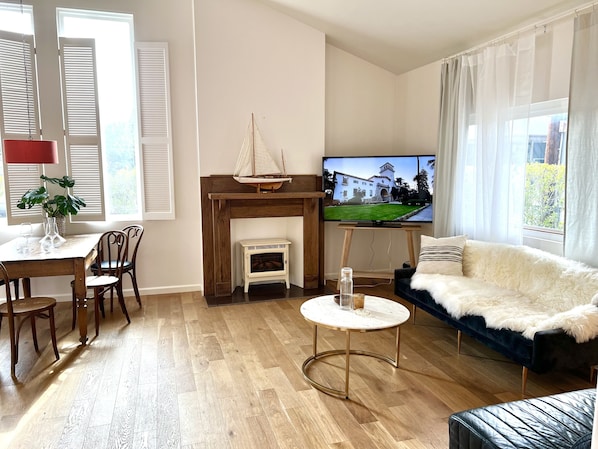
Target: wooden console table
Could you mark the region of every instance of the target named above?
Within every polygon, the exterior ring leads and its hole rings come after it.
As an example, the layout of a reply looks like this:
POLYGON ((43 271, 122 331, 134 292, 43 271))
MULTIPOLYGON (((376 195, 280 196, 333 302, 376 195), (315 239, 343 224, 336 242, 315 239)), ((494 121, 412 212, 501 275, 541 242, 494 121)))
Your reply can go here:
POLYGON ((222 175, 201 178, 202 198, 202 217, 204 284, 204 296, 229 296, 233 290, 231 267, 231 240, 230 219, 250 218, 286 217, 303 216, 303 281, 305 289, 314 289, 323 285, 323 226, 320 217, 321 208, 320 201, 325 195, 321 190, 321 178, 314 175, 293 175, 293 182, 278 191, 270 193, 247 193, 247 187, 239 184, 230 177, 222 175))
MULTIPOLYGON (((340 278, 340 268, 347 266, 353 233, 356 230, 400 230, 405 232, 409 256, 410 266, 415 267, 416 265, 413 238, 413 232, 422 230, 421 225, 404 223, 399 227, 387 226, 389 227, 379 226, 365 226, 354 223, 340 223, 338 227, 345 230, 342 252, 339 270, 339 280, 340 278)), ((394 273, 388 272, 357 271, 353 270, 353 277, 364 277, 378 279, 394 279, 394 273)))

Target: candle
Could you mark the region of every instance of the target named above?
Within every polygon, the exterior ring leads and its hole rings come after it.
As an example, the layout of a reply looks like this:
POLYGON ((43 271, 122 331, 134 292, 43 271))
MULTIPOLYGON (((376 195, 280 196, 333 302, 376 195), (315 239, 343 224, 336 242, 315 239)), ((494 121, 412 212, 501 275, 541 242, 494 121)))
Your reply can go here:
POLYGON ((356 309, 362 309, 364 308, 364 304, 365 296, 363 293, 357 293, 353 295, 353 308, 356 309))

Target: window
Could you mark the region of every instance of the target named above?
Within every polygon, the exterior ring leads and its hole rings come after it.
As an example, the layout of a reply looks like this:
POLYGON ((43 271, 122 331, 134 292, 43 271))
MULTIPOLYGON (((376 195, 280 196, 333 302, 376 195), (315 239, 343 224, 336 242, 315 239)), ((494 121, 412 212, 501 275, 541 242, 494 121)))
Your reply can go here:
MULTIPOLYGON (((90 38, 94 40, 95 55, 97 68, 96 72, 100 131, 102 149, 101 154, 102 160, 105 209, 107 220, 137 218, 141 215, 140 186, 138 169, 137 148, 138 131, 134 68, 133 19, 132 15, 80 11, 59 8, 57 12, 58 20, 58 36, 65 38, 90 38)), ((84 181, 84 177, 77 176, 77 182, 84 181)), ((74 154, 70 154, 70 160, 78 156, 74 154)), ((80 52, 82 47, 77 47, 75 51, 80 52)), ((65 51, 68 47, 61 46, 65 51)))
MULTIPOLYGON (((133 15, 57 8, 60 64, 67 173, 78 181, 73 192, 85 199, 88 205, 75 217, 78 221, 146 219, 174 219, 174 200, 167 45, 163 43, 133 43, 133 15)), ((20 34, 2 34, 0 41, 0 62, 14 60, 18 49, 22 55, 20 64, 2 64, 5 79, 23 80, 16 90, 1 90, 3 105, 8 99, 18 106, 14 110, 23 111, 24 99, 9 98, 13 92, 25 91, 22 70, 24 56, 30 68, 28 81, 31 86, 37 86, 35 75, 56 67, 35 67, 32 20, 34 12, 31 7, 20 7, 0 3, 0 29, 16 29, 20 34)), ((13 205, 27 189, 38 186, 42 166, 26 167, 22 164, 12 164, 2 170, 7 177, 6 192, 0 191, 0 215, 8 215, 9 222, 42 219, 38 210, 20 211, 13 205)), ((34 87, 30 119, 21 111, 14 123, 34 124, 32 138, 39 138, 37 91, 34 87)), ((11 134, 5 126, 9 117, 5 106, 0 132, 3 138, 22 138, 25 133, 11 134)), ((39 40, 48 36, 34 36, 39 40)))
MULTIPOLYGON (((513 120, 505 127, 514 137, 514 146, 527 151, 524 178, 524 198, 523 213, 524 235, 546 238, 553 240, 561 240, 564 228, 565 196, 566 140, 568 99, 561 99, 532 104, 529 110, 522 110, 522 118, 513 120), (553 236, 548 234, 558 234, 560 238, 553 236)), ((468 135, 468 146, 475 149, 477 136, 475 125, 470 125, 468 135)))
POLYGON ((564 229, 565 193, 566 138, 567 122, 567 100, 562 100, 533 105, 529 123, 529 130, 527 159, 525 181, 524 226, 531 229, 555 231, 562 233, 564 229))

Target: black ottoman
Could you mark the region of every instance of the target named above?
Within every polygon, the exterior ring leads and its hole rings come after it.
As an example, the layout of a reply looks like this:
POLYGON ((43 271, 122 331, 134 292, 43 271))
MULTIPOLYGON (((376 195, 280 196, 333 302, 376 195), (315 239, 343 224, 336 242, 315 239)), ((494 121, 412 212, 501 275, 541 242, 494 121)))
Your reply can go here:
POLYGON ((542 397, 522 400, 487 406, 455 413, 449 417, 449 449, 496 449, 533 448, 570 449, 574 446, 579 449, 585 447, 590 448, 590 444, 593 421, 596 388, 592 388, 542 397))

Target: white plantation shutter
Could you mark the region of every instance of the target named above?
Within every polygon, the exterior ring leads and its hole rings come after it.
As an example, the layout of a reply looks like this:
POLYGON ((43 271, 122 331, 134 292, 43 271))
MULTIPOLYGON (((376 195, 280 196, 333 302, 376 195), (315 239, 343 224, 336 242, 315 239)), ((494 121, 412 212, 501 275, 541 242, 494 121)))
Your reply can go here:
POLYGON ((74 194, 83 198, 87 206, 81 209, 77 215, 71 218, 72 221, 103 221, 105 217, 103 186, 100 128, 96 72, 95 43, 94 39, 77 39, 60 37, 61 70, 65 127, 65 141, 69 175, 77 181, 72 190, 74 194))
POLYGON ((142 190, 143 218, 147 220, 163 220, 175 218, 171 120, 170 111, 170 102, 168 48, 167 43, 136 43, 136 59, 137 71, 141 174, 142 190))
MULTIPOLYGON (((0 134, 3 139, 40 139, 40 130, 37 91, 37 86, 34 44, 33 36, 0 31, 0 134)), ((3 164, 8 224, 15 224, 26 221, 35 222, 41 222, 42 218, 41 208, 37 206, 31 209, 20 210, 15 205, 25 192, 42 184, 40 177, 42 173, 42 166, 34 164, 3 164)))

